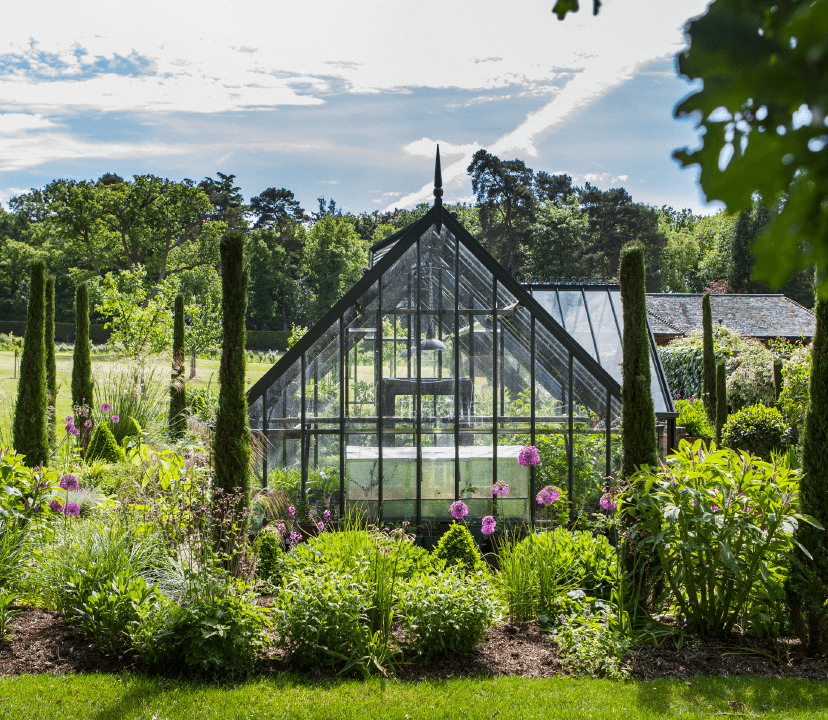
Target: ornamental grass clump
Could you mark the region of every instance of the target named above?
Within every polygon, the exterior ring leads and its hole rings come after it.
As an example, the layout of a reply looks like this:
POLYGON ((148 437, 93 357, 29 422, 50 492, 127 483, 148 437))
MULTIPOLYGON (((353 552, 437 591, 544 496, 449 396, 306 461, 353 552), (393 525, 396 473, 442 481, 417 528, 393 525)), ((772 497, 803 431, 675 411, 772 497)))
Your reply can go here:
POLYGON ((723 636, 738 628, 758 633, 777 634, 785 612, 782 603, 786 558, 797 544, 794 534, 800 523, 819 524, 797 511, 800 473, 778 462, 771 464, 749 454, 728 449, 708 451, 700 440, 691 445, 684 441, 659 469, 639 471, 630 478, 630 488, 619 496, 619 512, 629 533, 629 542, 640 554, 656 556, 681 620, 690 630, 707 635, 723 636))

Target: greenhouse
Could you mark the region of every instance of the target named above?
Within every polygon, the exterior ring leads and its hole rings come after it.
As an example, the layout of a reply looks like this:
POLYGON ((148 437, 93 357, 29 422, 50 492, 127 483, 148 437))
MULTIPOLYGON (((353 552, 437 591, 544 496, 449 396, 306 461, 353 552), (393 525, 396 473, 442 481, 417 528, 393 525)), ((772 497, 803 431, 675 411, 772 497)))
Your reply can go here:
MULTIPOLYGON (((373 247, 365 275, 248 392, 250 428, 262 441, 258 472, 263 485, 280 486, 294 503, 344 513, 355 507, 384 522, 408 521, 419 526, 448 521, 451 502, 463 500, 473 521, 492 513, 493 485, 508 486, 508 493, 496 498, 498 516, 537 523, 546 519, 535 497, 544 486, 556 485, 568 500, 571 514, 597 507, 602 483, 619 462, 621 315, 618 287, 523 286, 510 276, 442 205, 438 156, 434 206, 425 216, 373 247), (525 445, 538 447, 538 464, 522 464, 519 455, 525 445)), ((653 350, 655 406, 662 418, 676 417, 657 355, 653 350)))

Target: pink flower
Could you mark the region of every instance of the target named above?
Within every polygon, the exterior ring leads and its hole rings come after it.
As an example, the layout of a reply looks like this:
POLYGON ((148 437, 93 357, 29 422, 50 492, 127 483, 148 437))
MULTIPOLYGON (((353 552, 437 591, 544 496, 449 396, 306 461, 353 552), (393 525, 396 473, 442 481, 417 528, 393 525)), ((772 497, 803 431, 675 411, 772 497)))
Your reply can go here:
POLYGON ((287 535, 287 531, 286 527, 284 523, 279 523, 277 527, 280 534, 284 536, 285 535, 287 535))
POLYGON ((329 523, 331 522, 332 515, 330 511, 331 510, 325 510, 323 514, 324 522, 329 523))
POLYGON ((468 514, 468 508, 464 502, 458 500, 451 504, 450 510, 452 517, 456 520, 460 520, 468 514))
POLYGON ((294 506, 289 506, 288 511, 288 515, 291 520, 295 519, 295 510, 294 506))
POLYGON ((537 494, 536 498, 539 505, 550 505, 555 503, 560 497, 560 489, 553 485, 547 485, 537 494))
POLYGON ((101 404, 101 411, 105 413, 109 413, 113 407, 108 403, 105 402, 101 404))
POLYGON ((614 500, 611 495, 605 494, 601 496, 599 503, 602 508, 607 511, 615 511, 617 507, 617 504, 614 500))
POLYGON ((116 424, 119 423, 119 417, 118 415, 114 415, 112 416, 111 417, 111 421, 116 424))
POLYGON ((92 426, 92 421, 90 420, 86 420, 84 423, 84 427, 89 428, 93 427, 92 426))
POLYGON ((539 462, 539 454, 537 448, 532 445, 524 446, 520 452, 519 457, 519 463, 524 466, 536 466, 539 462))
POLYGON ((49 507, 54 511, 58 512, 62 512, 63 511, 63 507, 60 501, 58 500, 53 500, 49 503, 49 507))
POLYGON ((80 511, 79 504, 71 502, 66 505, 65 514, 68 516, 75 516, 79 515, 80 511))
POLYGON ((484 517, 482 521, 482 534, 486 535, 490 535, 494 533, 496 526, 496 522, 493 516, 488 515, 484 517))
POLYGON ((508 495, 510 491, 509 485, 504 482, 499 480, 493 486, 492 492, 494 496, 508 495))
POLYGON ((70 474, 65 474, 61 479, 59 484, 62 489, 68 491, 73 491, 77 490, 78 486, 77 480, 75 476, 70 474))
POLYGON ((319 533, 323 532, 325 530, 325 526, 323 522, 321 520, 317 525, 317 529, 319 533))

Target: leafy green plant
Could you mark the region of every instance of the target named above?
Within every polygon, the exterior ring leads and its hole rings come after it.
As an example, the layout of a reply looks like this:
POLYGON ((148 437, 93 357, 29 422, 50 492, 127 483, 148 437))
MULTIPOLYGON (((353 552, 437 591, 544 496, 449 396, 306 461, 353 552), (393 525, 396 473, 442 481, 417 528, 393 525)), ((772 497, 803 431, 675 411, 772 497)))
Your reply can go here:
POLYGON ((268 609, 256 605, 254 597, 247 585, 226 577, 221 584, 221 591, 207 595, 199 594, 179 605, 163 598, 155 604, 145 604, 131 634, 132 643, 146 666, 156 672, 179 674, 185 672, 213 678, 240 677, 249 674, 264 656, 268 646, 268 609))
POLYGON ((203 387, 196 387, 188 384, 185 389, 186 393, 187 409, 190 415, 197 417, 204 422, 209 422, 215 419, 218 402, 218 393, 215 388, 211 388, 209 382, 208 385, 203 387))
POLYGON ((656 471, 639 471, 630 478, 630 488, 619 497, 619 513, 629 529, 629 541, 639 553, 656 556, 666 582, 682 618, 692 630, 712 635, 728 634, 739 623, 776 632, 763 608, 766 601, 781 603, 784 559, 797 543, 793 535, 800 521, 816 524, 814 520, 797 512, 799 472, 730 449, 707 451, 700 440, 692 445, 682 440, 679 449, 656 471))
POLYGON ((447 566, 456 566, 463 571, 474 572, 480 569, 483 564, 483 560, 471 534, 464 525, 453 522, 446 533, 441 536, 432 556, 436 560, 444 560, 447 566))
POLYGON ((603 677, 614 679, 622 679, 629 676, 630 666, 624 662, 632 644, 630 638, 615 631, 610 625, 610 614, 605 610, 589 610, 565 618, 553 632, 552 637, 561 649, 563 656, 563 665, 573 674, 592 678, 603 677))
POLYGON ((760 405, 754 405, 742 409, 729 417, 722 430, 722 439, 724 445, 733 449, 746 451, 769 460, 772 451, 783 451, 791 442, 787 424, 777 408, 760 405))
POLYGON ((676 408, 679 413, 679 417, 676 422, 677 426, 686 428, 688 435, 695 437, 713 437, 715 430, 707 416, 702 402, 692 398, 687 400, 677 400, 675 404, 676 408))
POLYGON ((96 646, 107 653, 117 653, 126 650, 131 644, 130 633, 131 627, 141 616, 144 604, 155 602, 157 591, 156 586, 148 586, 145 579, 124 569, 107 584, 94 569, 83 569, 70 578, 65 589, 66 601, 69 611, 68 620, 88 635, 96 646))
POLYGON ((431 575, 421 575, 414 578, 400 589, 400 608, 401 624, 410 650, 417 655, 429 657, 450 654, 461 655, 471 653, 486 636, 490 625, 500 611, 484 572, 466 573, 448 571, 431 575))
POLYGON ((258 535, 252 546, 253 551, 257 558, 256 570, 258 579, 277 584, 281 576, 281 566, 284 555, 282 538, 275 532, 267 530, 258 535))
POLYGON ((782 390, 779 396, 778 407, 788 423, 792 427, 801 435, 804 425, 809 399, 809 388, 812 362, 811 347, 796 349, 783 365, 782 371, 783 381, 782 390))
POLYGON ((17 595, 13 593, 4 587, 0 587, 0 641, 4 640, 7 638, 10 627, 10 623, 13 618, 22 612, 22 609, 12 607, 17 600, 17 595))
POLYGON ((136 436, 141 429, 149 430, 158 424, 163 415, 163 384, 156 381, 154 368, 147 371, 134 364, 126 364, 112 368, 106 375, 98 377, 95 386, 95 396, 99 408, 104 402, 111 406, 113 414, 117 414, 120 422, 114 423, 108 415, 105 422, 119 444, 123 446, 125 438, 136 436))

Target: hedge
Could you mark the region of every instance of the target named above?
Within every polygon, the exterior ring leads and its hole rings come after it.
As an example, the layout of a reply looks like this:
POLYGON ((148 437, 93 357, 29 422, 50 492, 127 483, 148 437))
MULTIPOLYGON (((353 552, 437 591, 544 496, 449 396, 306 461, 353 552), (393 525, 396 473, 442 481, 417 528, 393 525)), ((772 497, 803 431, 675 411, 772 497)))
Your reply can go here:
MULTIPOLYGON (((290 331, 248 330, 246 340, 246 350, 273 350, 286 351, 290 331)), ((55 323, 55 343, 74 343, 75 329, 74 323, 55 323)), ((0 334, 12 334, 21 338, 25 333, 26 321, 0 321, 0 334)), ((111 333, 103 324, 90 324, 90 339, 96 345, 102 345, 108 341, 111 333)))

